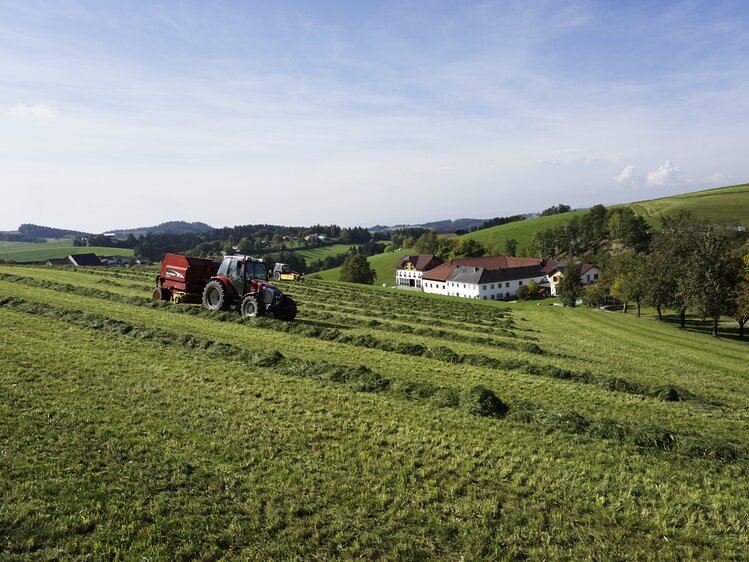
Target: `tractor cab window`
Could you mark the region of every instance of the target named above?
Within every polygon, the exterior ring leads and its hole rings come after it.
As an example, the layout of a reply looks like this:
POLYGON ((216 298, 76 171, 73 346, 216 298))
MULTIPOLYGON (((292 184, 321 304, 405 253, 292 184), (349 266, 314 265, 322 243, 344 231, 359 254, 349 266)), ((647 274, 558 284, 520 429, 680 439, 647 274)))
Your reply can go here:
POLYGON ((248 278, 253 277, 258 279, 267 280, 267 273, 264 264, 261 262, 251 261, 247 263, 247 274, 248 278))
POLYGON ((241 278, 241 262, 238 260, 231 260, 228 267, 227 275, 231 278, 241 278))

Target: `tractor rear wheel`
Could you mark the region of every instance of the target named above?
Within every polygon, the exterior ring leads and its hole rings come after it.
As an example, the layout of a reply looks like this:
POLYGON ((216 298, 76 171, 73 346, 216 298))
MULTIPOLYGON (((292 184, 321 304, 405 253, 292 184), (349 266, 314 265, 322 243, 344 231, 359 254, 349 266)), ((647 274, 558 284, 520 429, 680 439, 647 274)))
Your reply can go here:
POLYGON ((216 280, 211 280, 204 289, 202 301, 205 308, 214 311, 226 310, 228 307, 228 301, 225 289, 222 283, 216 280))
POLYGON ((264 315, 264 305, 261 306, 256 296, 252 295, 246 295, 242 300, 240 306, 240 312, 242 316, 251 317, 258 317, 264 315))
POLYGON ((156 287, 152 294, 152 301, 167 301, 171 300, 172 294, 171 296, 171 291, 167 288, 160 287, 156 287))
POLYGON ((292 321, 296 317, 297 311, 297 307, 295 301, 289 297, 285 296, 280 306, 274 313, 276 318, 283 321, 292 321))

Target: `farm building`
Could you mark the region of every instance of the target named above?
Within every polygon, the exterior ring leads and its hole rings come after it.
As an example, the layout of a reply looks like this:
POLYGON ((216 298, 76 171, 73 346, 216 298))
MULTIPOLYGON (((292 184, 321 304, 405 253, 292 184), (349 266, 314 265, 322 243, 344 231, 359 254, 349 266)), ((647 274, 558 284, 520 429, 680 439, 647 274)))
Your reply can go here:
POLYGON ((436 256, 431 254, 418 254, 414 255, 407 255, 397 264, 396 279, 396 286, 401 287, 405 287, 422 288, 422 276, 425 272, 429 271, 442 264, 443 260, 436 256))
POLYGON ((486 300, 504 300, 514 298, 518 288, 533 281, 540 285, 548 279, 542 270, 544 265, 543 260, 534 258, 518 258, 502 256, 491 256, 487 257, 459 259, 451 260, 422 275, 422 287, 424 292, 486 300))
MULTIPOLYGON (((548 279, 549 292, 551 296, 556 296, 559 283, 560 283, 567 265, 563 262, 551 262, 544 268, 548 279)), ((600 273, 599 268, 592 264, 582 264, 580 280, 582 285, 588 285, 594 283, 598 280, 600 273)))

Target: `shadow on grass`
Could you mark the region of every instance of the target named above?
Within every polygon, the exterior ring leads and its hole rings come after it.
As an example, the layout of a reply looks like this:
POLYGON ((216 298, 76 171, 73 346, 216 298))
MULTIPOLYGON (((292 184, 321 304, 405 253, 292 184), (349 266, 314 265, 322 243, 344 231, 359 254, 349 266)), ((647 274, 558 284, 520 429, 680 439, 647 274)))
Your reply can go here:
MULTIPOLYGON (((685 325, 684 330, 689 332, 700 333, 712 336, 712 321, 708 319, 703 320, 700 318, 686 316, 685 325)), ((746 335, 743 338, 739 336, 739 331, 738 326, 729 327, 719 324, 718 329, 718 338, 738 341, 748 342, 749 340, 746 335)), ((674 325, 677 329, 681 329, 679 325, 679 319, 678 315, 664 315, 662 322, 668 324, 674 325)))

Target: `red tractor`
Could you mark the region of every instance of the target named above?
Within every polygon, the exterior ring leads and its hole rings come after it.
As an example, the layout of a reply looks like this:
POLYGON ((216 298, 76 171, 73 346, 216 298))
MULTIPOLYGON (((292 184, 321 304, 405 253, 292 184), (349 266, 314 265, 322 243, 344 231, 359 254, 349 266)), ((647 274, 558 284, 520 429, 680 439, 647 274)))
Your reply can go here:
POLYGON ((282 293, 279 289, 267 281, 268 275, 262 260, 243 255, 227 255, 220 264, 215 261, 172 254, 167 254, 162 263, 161 273, 156 278, 157 285, 153 293, 153 300, 173 300, 179 302, 202 302, 203 306, 213 311, 226 310, 236 306, 242 315, 250 317, 262 316, 272 312, 277 319, 289 321, 295 318, 297 309, 295 301, 282 293))

